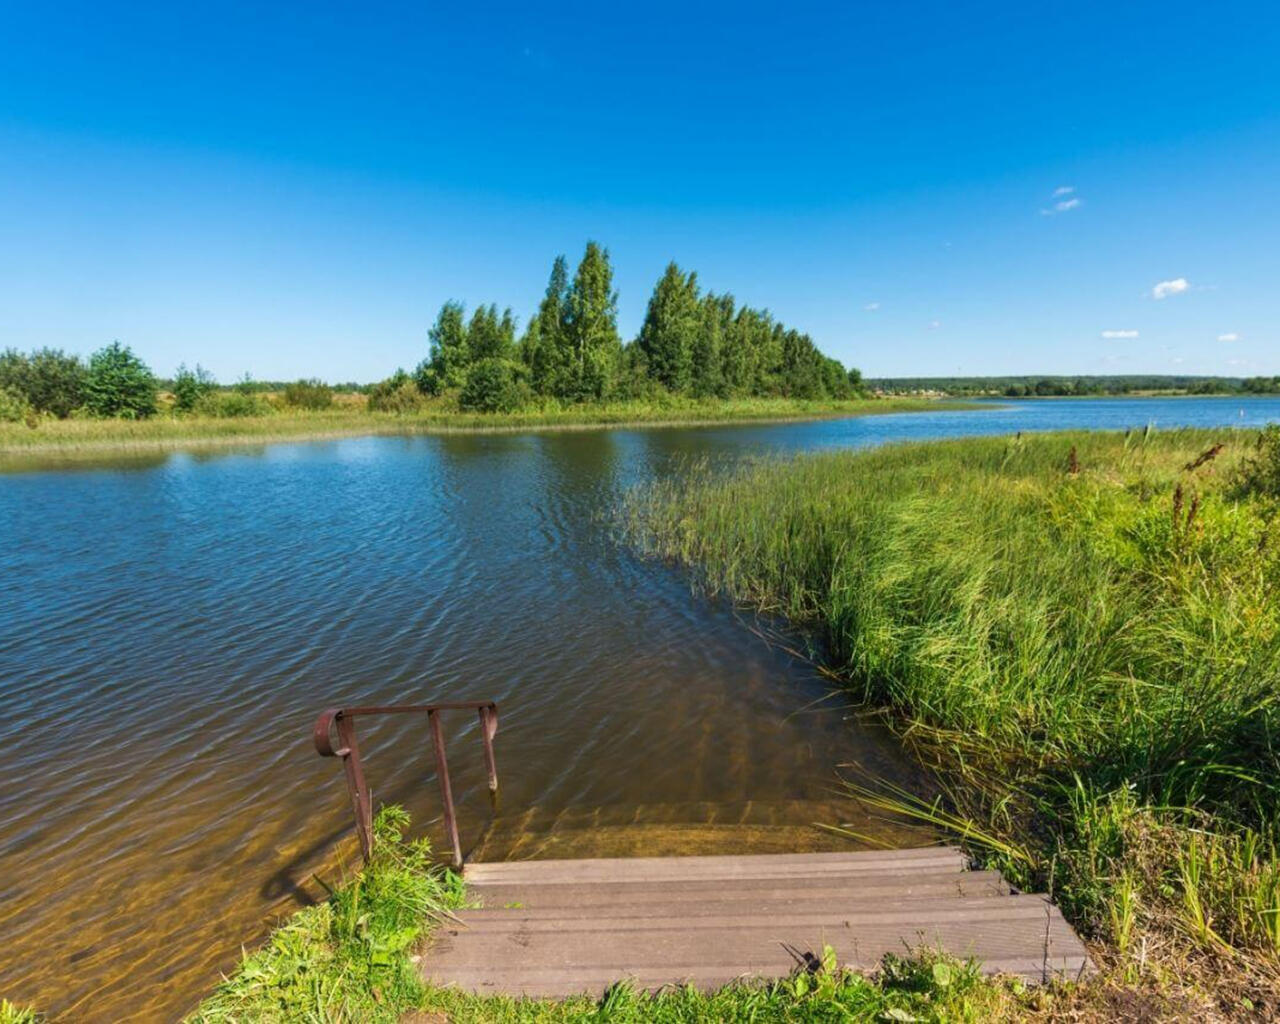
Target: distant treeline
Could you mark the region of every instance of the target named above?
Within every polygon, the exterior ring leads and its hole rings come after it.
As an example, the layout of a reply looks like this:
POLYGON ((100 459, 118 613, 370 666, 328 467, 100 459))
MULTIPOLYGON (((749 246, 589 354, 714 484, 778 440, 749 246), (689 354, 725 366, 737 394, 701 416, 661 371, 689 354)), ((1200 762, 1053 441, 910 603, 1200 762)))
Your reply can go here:
POLYGON ((861 389, 861 374, 822 354, 809 336, 776 321, 768 311, 739 305, 731 295, 702 292, 695 276, 671 262, 655 286, 638 338, 624 345, 616 324, 617 299, 607 250, 590 241, 571 280, 565 256, 555 258, 544 298, 517 340, 517 321, 511 310, 481 304, 468 317, 461 302, 446 302, 431 329, 429 354, 411 375, 402 369, 370 391, 370 407, 401 412, 429 396, 456 392, 461 408, 482 411, 511 411, 539 400, 551 399, 569 403, 647 399, 669 394, 702 398, 769 397, 832 399, 852 397, 861 389))
POLYGON ((999 395, 1009 397, 1115 395, 1153 391, 1172 391, 1196 394, 1280 394, 1280 377, 1201 377, 1185 375, 1043 376, 935 377, 868 378, 865 385, 871 390, 891 394, 933 392, 958 396, 999 395))
POLYGON ((146 418, 160 411, 223 417, 266 415, 283 408, 315 410, 332 406, 335 391, 364 392, 372 411, 413 412, 434 397, 443 397, 445 408, 508 413, 536 403, 570 404, 609 401, 646 401, 664 397, 840 399, 856 396, 862 390, 861 374, 822 354, 809 336, 776 321, 767 310, 738 305, 732 295, 701 292, 696 276, 671 263, 655 286, 639 336, 624 345, 617 328, 617 300, 608 250, 590 241, 571 280, 565 256, 555 258, 544 298, 519 337, 515 315, 492 304, 476 306, 468 319, 462 302, 446 302, 430 330, 428 354, 411 374, 402 369, 377 384, 328 385, 318 380, 256 381, 246 376, 232 385, 221 385, 203 367, 181 367, 172 379, 159 379, 136 354, 116 341, 87 359, 53 349, 0 352, 0 419, 38 424, 40 417, 146 418))

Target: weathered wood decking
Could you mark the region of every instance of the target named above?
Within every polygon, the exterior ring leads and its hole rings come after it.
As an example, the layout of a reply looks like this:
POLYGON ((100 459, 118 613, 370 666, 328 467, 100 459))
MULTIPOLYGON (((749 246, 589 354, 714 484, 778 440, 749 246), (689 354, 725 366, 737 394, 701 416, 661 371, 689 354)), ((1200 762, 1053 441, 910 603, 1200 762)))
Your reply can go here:
POLYGON ((527 861, 470 864, 464 872, 470 891, 482 908, 462 911, 439 931, 420 963, 424 978, 436 985, 454 985, 473 992, 558 998, 581 993, 599 994, 614 983, 627 978, 644 990, 688 982, 710 990, 743 977, 777 978, 791 973, 805 954, 820 956, 825 945, 833 946, 841 963, 868 970, 886 954, 926 946, 981 960, 984 971, 1012 973, 1037 982, 1059 974, 1073 978, 1088 968, 1087 951, 1056 908, 1041 896, 1014 894, 998 873, 968 871, 965 855, 952 847, 873 852, 527 861))

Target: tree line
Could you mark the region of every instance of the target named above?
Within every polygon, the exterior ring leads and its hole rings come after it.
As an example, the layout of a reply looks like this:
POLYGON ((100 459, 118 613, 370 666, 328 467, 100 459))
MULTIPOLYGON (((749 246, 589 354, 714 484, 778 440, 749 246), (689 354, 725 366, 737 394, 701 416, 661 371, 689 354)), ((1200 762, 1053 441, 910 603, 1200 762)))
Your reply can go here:
POLYGON ((564 255, 554 260, 545 294, 519 338, 514 314, 493 304, 476 306, 469 319, 461 302, 445 302, 429 333, 429 356, 410 374, 401 370, 370 391, 371 408, 404 412, 422 397, 455 391, 462 408, 483 411, 510 411, 542 398, 569 403, 653 399, 671 395, 705 398, 770 397, 833 399, 853 397, 861 388, 861 375, 820 352, 809 336, 776 321, 768 311, 738 304, 732 295, 701 291, 695 272, 687 273, 672 261, 654 287, 639 336, 624 345, 617 327, 617 297, 608 250, 590 241, 571 279, 564 255))

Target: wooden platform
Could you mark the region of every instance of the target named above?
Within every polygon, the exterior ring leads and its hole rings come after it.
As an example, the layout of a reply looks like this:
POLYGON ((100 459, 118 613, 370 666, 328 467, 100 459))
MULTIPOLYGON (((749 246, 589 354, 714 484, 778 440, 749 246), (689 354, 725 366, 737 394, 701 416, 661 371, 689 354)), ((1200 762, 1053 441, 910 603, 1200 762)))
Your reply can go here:
POLYGON ((710 990, 744 977, 777 978, 791 974, 806 954, 820 956, 825 944, 834 947, 841 965, 873 969, 886 953, 938 947, 960 958, 977 957, 986 971, 1017 974, 1037 983, 1057 974, 1074 978, 1088 968, 1087 951, 1057 910, 1041 896, 1014 894, 998 873, 968 871, 966 857, 957 848, 931 848, 872 852, 526 861, 469 864, 464 871, 469 893, 482 903, 441 928, 420 962, 423 978, 436 985, 454 985, 473 992, 558 998, 581 993, 598 994, 624 978, 647 990, 688 982, 710 990))

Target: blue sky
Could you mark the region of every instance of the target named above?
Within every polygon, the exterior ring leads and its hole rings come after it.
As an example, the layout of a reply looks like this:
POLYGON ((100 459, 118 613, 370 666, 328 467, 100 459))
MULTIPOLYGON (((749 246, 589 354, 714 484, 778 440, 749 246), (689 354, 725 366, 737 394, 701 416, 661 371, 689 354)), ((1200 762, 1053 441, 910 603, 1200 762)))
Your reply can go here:
POLYGON ((54 345, 85 353, 117 337, 167 374, 181 361, 202 363, 221 377, 375 379, 426 354, 426 330, 444 299, 510 304, 523 319, 538 302, 554 254, 578 255, 587 237, 607 244, 615 261, 623 336, 637 331, 649 291, 669 258, 813 335, 823 350, 874 375, 1017 373, 1280 373, 1280 13, 1267 4, 575 4, 131 4, 49 2, 0 7, 0 346, 54 345))

